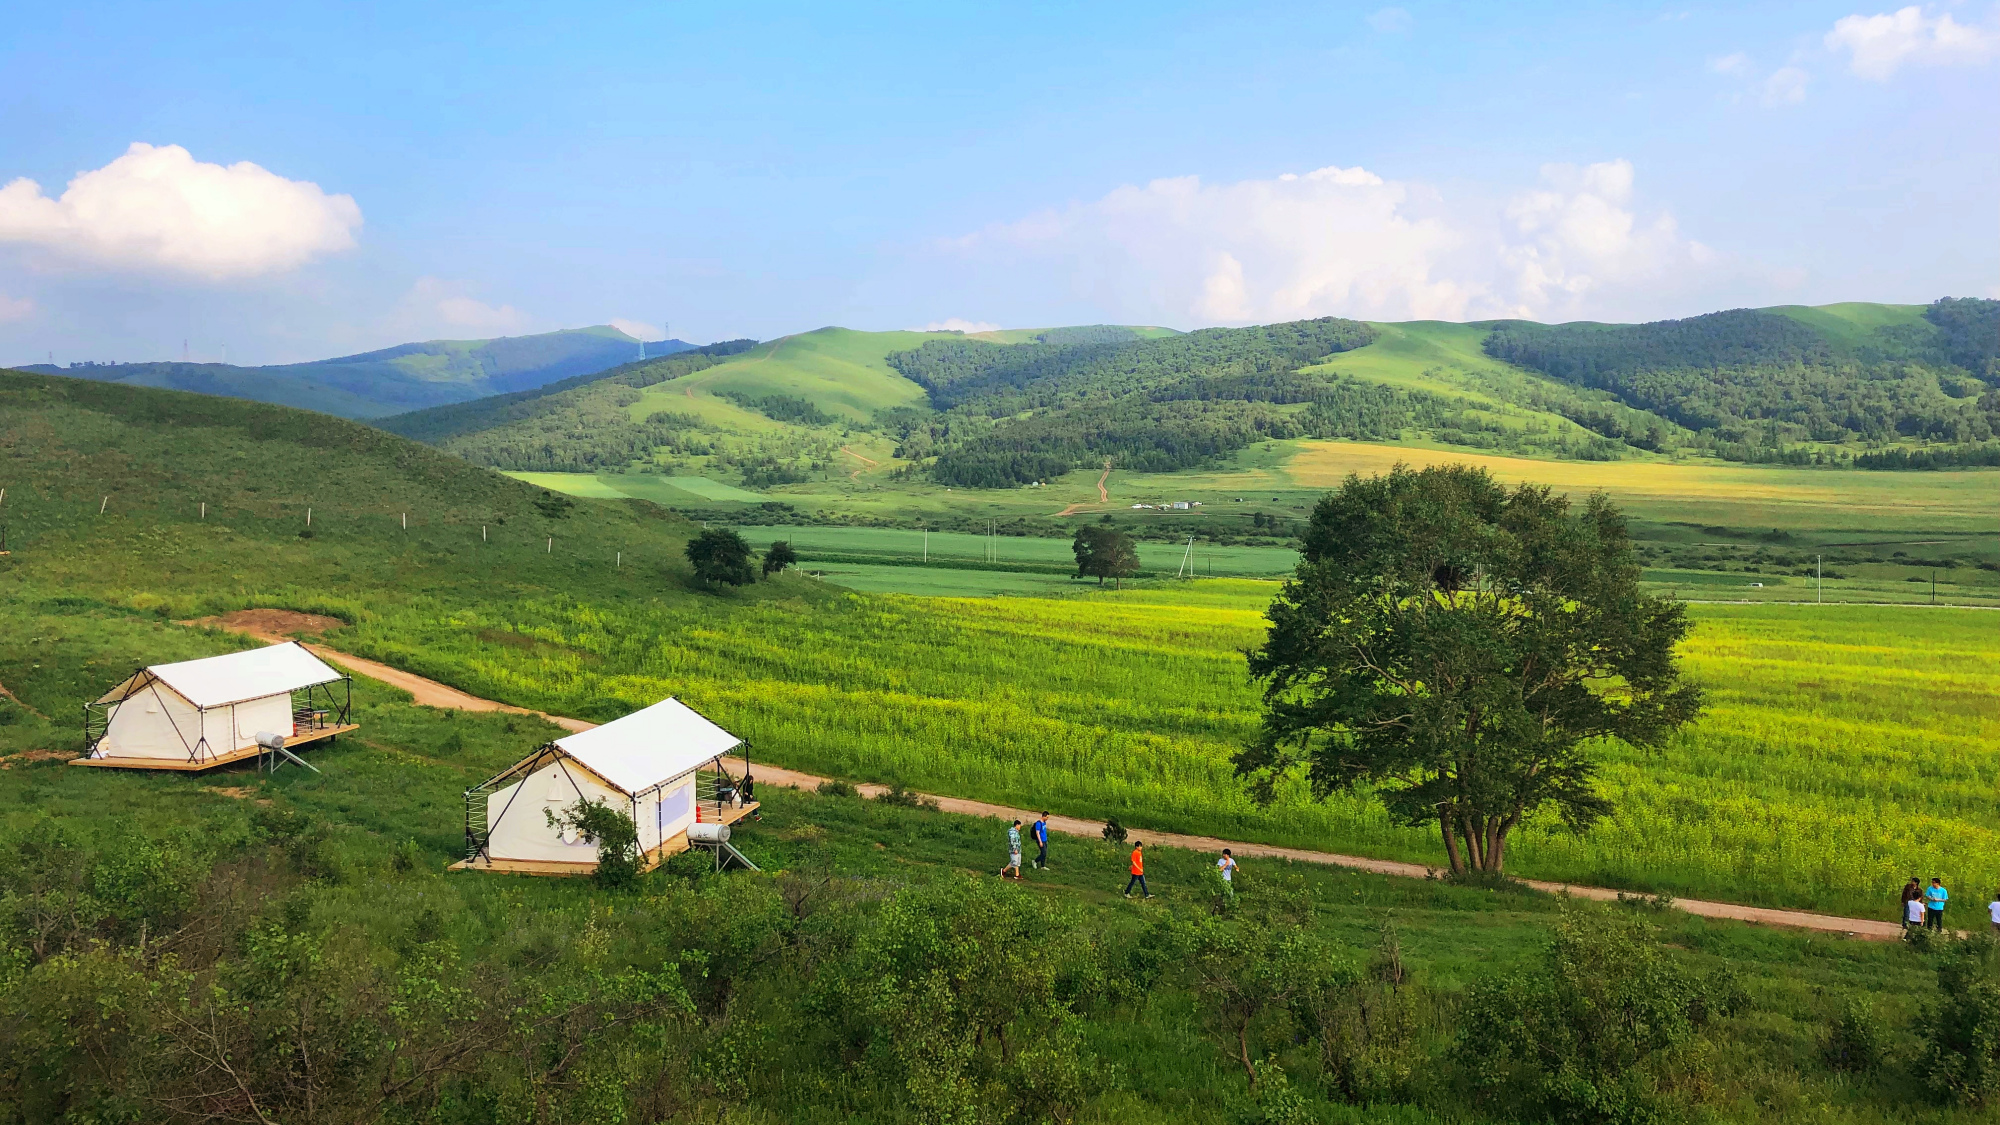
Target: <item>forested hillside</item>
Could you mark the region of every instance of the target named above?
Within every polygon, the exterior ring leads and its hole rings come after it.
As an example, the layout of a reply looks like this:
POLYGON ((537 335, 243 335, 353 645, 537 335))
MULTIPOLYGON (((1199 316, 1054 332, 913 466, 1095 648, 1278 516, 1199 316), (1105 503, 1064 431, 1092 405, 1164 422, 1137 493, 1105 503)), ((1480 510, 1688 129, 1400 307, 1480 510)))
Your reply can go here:
POLYGON ((1636 325, 1500 323, 1485 342, 1490 355, 1576 385, 1608 391, 1619 400, 1746 452, 1778 449, 1798 443, 1888 442, 1907 439, 1956 444, 1990 441, 2000 429, 2000 379, 1993 358, 2000 335, 2000 301, 1946 299, 1929 306, 1921 319, 1839 337, 1777 311, 1740 309, 1681 320, 1636 325))
MULTIPOLYGON (((642 343, 609 325, 516 337, 412 343, 360 354, 303 363, 257 367, 213 363, 157 362, 120 364, 32 365, 25 371, 263 401, 362 419, 372 419, 418 408, 539 387, 550 382, 599 372, 637 357, 642 343)), ((643 344, 648 355, 668 355, 692 347, 676 339, 643 344)))

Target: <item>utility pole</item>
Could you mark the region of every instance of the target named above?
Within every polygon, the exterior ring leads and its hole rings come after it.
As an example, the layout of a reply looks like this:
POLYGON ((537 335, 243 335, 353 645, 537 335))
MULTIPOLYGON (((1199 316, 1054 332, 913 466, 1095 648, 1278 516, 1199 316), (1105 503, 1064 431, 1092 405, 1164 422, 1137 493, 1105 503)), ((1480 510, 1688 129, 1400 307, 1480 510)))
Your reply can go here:
POLYGON ((1822 556, 1816 555, 1815 569, 1816 573, 1816 604, 1823 603, 1823 573, 1822 556))

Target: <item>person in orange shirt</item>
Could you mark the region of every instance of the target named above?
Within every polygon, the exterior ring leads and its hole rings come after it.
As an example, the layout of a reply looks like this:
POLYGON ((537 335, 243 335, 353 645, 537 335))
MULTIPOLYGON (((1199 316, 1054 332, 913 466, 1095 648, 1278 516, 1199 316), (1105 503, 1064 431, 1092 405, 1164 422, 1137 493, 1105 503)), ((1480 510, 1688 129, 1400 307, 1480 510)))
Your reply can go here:
POLYGON ((1146 885, 1144 869, 1143 844, 1134 840, 1134 848, 1130 857, 1130 879, 1124 893, 1124 897, 1130 897, 1133 886, 1137 886, 1146 898, 1152 897, 1146 885))

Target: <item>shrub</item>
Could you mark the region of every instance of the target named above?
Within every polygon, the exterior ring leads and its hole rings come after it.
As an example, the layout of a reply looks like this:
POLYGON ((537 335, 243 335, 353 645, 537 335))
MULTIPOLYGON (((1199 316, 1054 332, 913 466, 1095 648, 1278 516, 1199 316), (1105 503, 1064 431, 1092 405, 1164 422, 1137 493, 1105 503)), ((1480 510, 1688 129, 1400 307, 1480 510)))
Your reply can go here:
POLYGON ((1925 1085, 1938 1097, 1959 1103, 1979 1104, 2000 1088, 2000 982, 1994 981, 1990 967, 1992 941, 1961 941, 1945 948, 1937 970, 1938 995, 1919 1015, 1916 1030, 1922 1045, 1917 1069, 1925 1085))
POLYGON ((936 811, 940 808, 937 800, 906 788, 899 783, 893 785, 874 799, 879 802, 890 806, 921 810, 936 811))
POLYGON ((1125 842, 1128 836, 1128 830, 1115 817, 1108 818, 1101 832, 1103 840, 1116 844, 1121 844, 1125 842))
POLYGON ((1828 1066, 1837 1071, 1868 1072, 1877 1069, 1885 1059, 1887 1051, 1887 1033, 1870 1003, 1865 999, 1853 998, 1831 1025, 1821 1045, 1822 1055, 1828 1066))
POLYGON ((607 889, 626 889, 637 882, 639 854, 637 826, 629 815, 601 801, 593 802, 580 799, 559 816, 548 809, 544 814, 552 828, 574 829, 584 841, 598 845, 598 858, 594 878, 598 885, 607 889))
POLYGON ((849 798, 858 796, 859 791, 853 784, 836 779, 828 779, 819 785, 816 792, 822 796, 849 798))
POLYGON ((1675 1053, 1693 1045, 1710 1019, 1733 1012, 1743 1001, 1733 979, 1696 977, 1670 958, 1653 937, 1652 928, 1639 918, 1564 908, 1539 968, 1476 985, 1467 1002, 1456 1054, 1485 1098, 1510 1103, 1508 1115, 1580 1123, 1640 1121, 1656 1117, 1663 1108, 1657 1068, 1675 1053))

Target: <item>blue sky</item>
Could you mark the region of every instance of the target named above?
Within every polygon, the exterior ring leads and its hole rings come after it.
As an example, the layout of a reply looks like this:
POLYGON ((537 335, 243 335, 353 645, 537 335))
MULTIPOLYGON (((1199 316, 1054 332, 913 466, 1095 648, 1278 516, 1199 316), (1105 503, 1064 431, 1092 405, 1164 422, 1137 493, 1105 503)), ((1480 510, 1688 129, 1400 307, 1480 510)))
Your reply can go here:
POLYGON ((1851 1, 1735 6, 1132 4, 1005 6, 154 4, 32 5, 11 14, 0 61, 0 362, 179 358, 288 362, 437 336, 483 336, 623 320, 698 341, 842 325, 1161 323, 1183 328, 1319 316, 1644 320, 1748 304, 2000 295, 2000 150, 1991 139, 2000 93, 2000 7, 1964 2, 1905 9, 1851 1))

